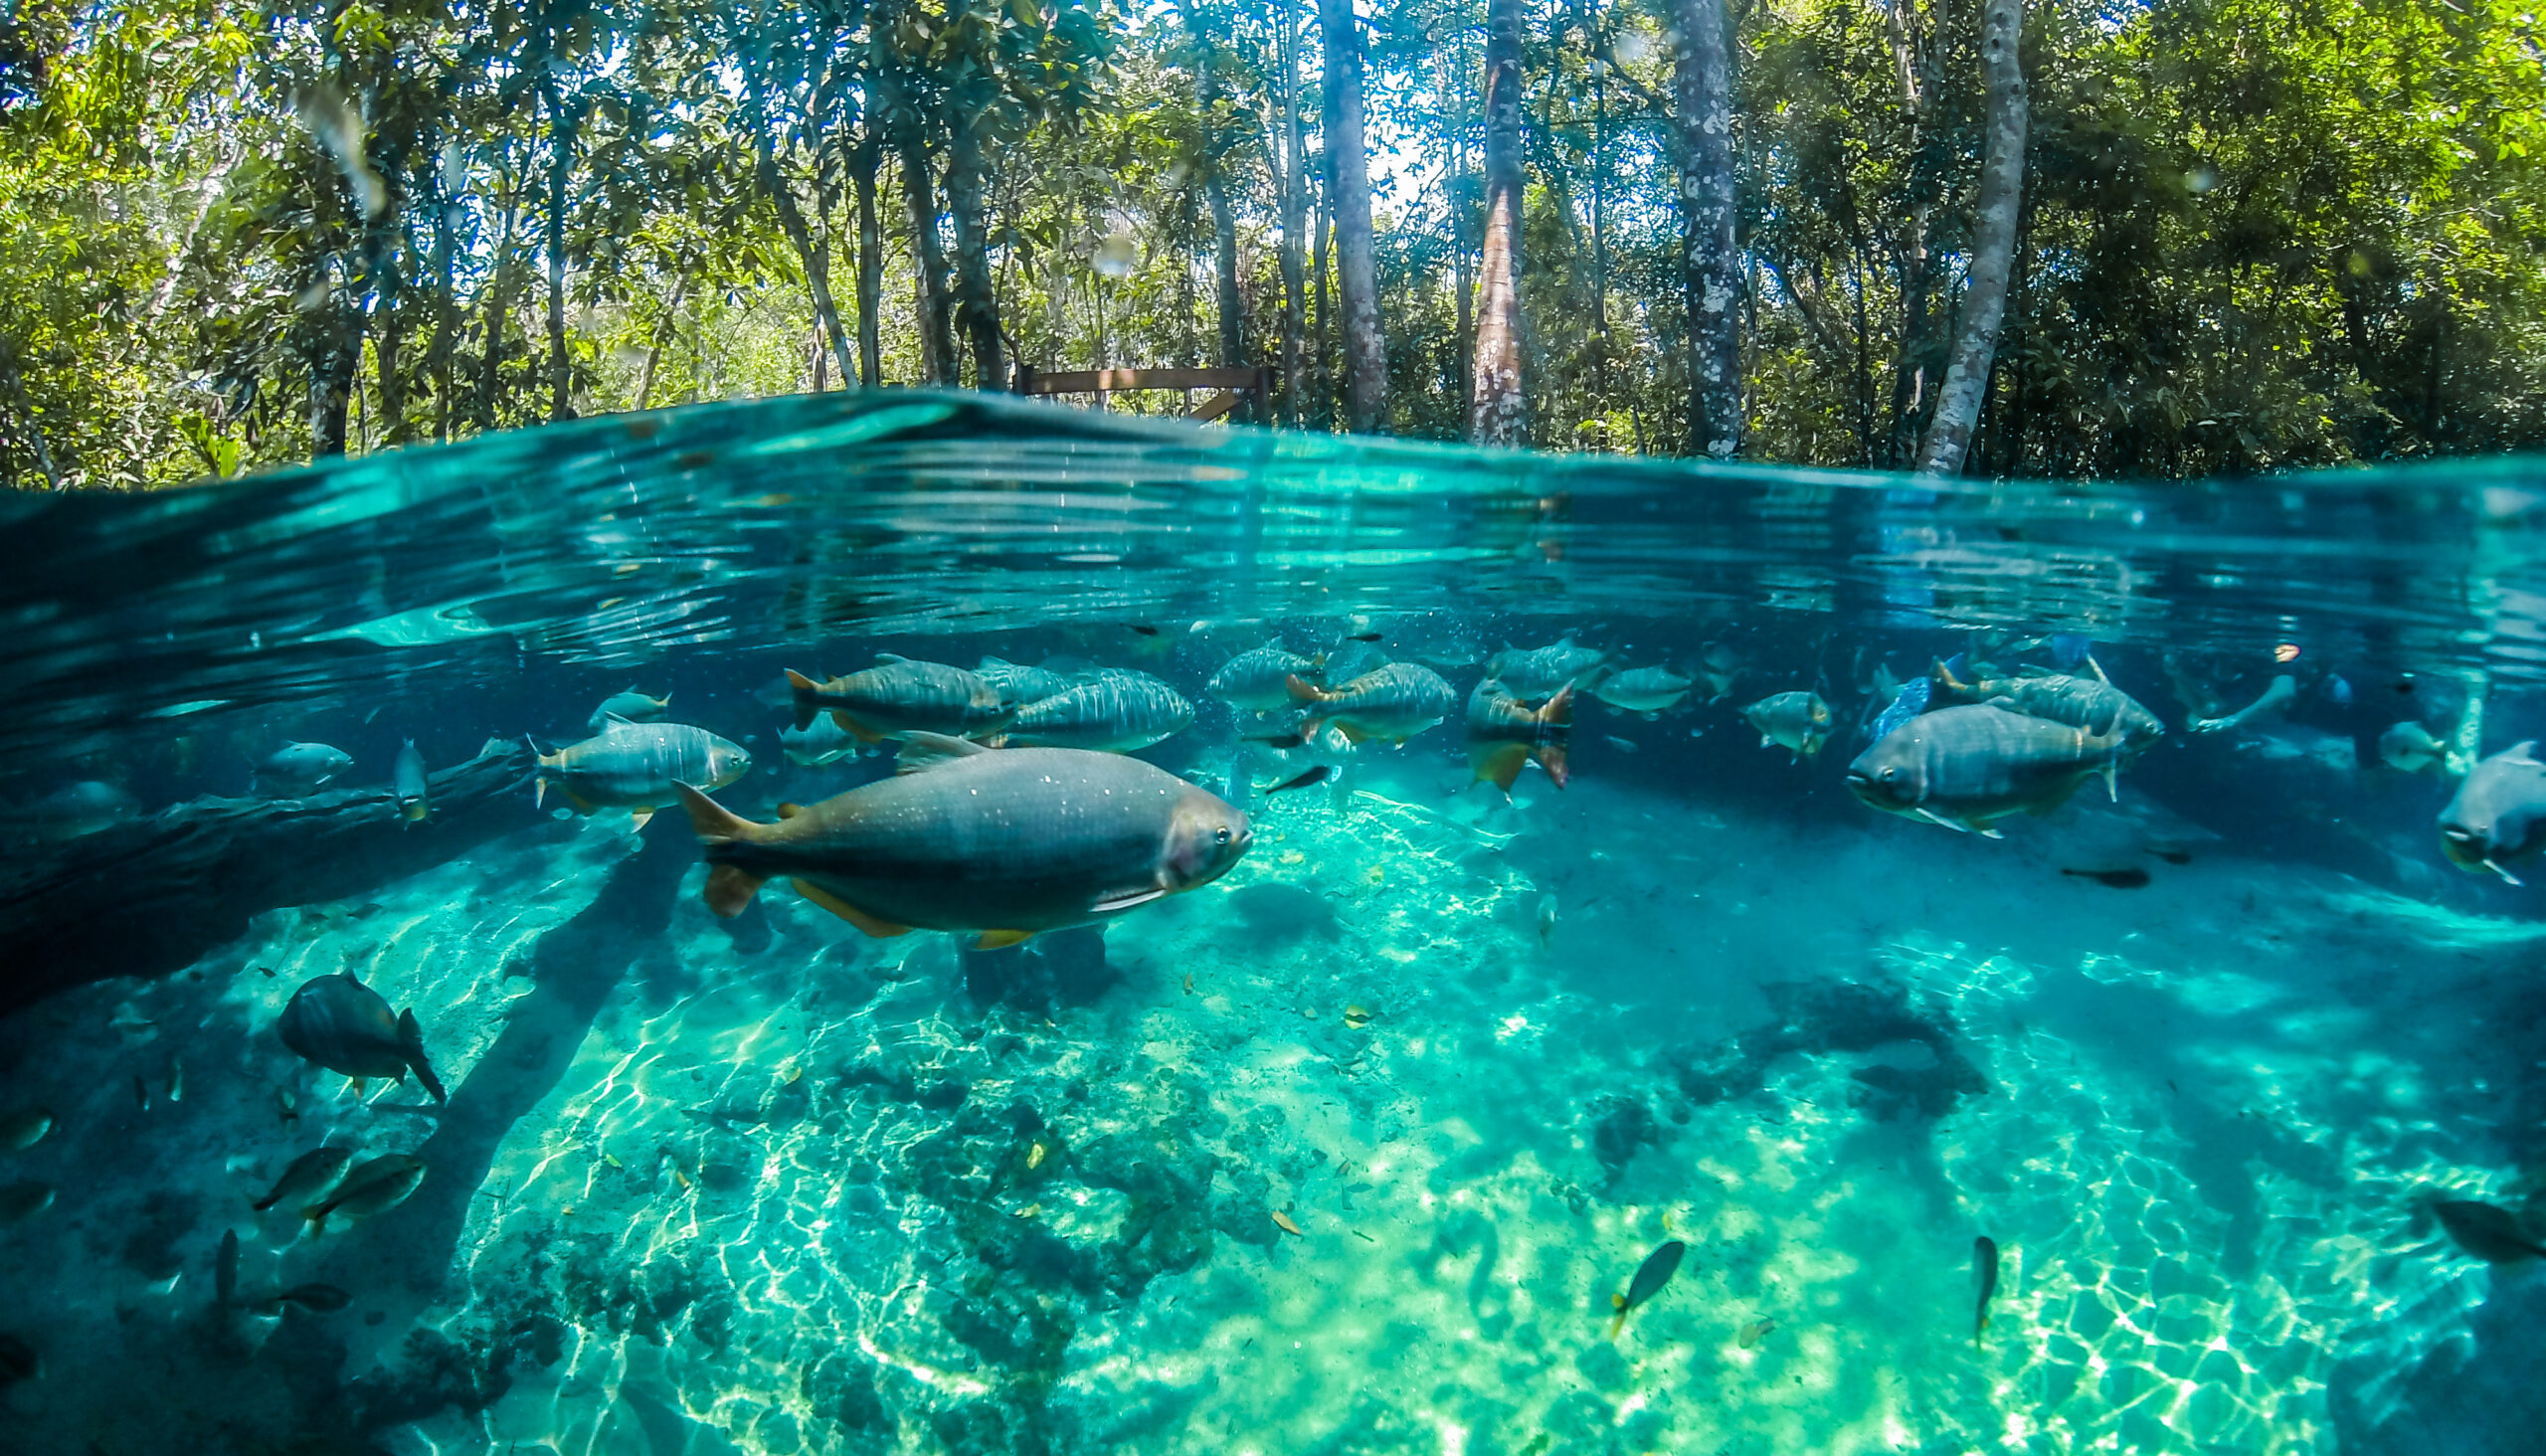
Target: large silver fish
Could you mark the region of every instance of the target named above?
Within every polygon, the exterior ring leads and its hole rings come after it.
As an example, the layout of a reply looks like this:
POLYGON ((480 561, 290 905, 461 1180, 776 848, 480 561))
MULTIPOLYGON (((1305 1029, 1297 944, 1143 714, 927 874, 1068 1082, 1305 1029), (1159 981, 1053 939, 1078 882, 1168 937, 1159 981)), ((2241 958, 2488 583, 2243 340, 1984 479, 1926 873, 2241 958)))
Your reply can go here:
POLYGON ((1002 732, 1004 744, 1020 747, 1046 747, 1128 752, 1153 745, 1188 727, 1193 718, 1193 705, 1164 681, 1144 673, 1117 669, 1020 708, 1002 732))
POLYGON ((1950 707, 1913 717, 1858 757, 1847 770, 1851 789, 1869 807, 1996 837, 1991 821, 2016 813, 2047 814, 2064 804, 2085 779, 2113 771, 2120 734, 2104 735, 1988 705, 1950 707))
POLYGON ((2535 741, 2524 741, 2501 753, 2482 760, 2470 769, 2438 819, 2442 849, 2450 861, 2471 872, 2493 872, 2515 886, 2523 882, 2505 866, 2536 855, 2546 844, 2546 766, 2534 757, 2535 741))
POLYGON ((588 719, 588 731, 595 733, 604 731, 609 721, 614 718, 630 722, 654 722, 662 720, 669 708, 671 697, 668 693, 658 698, 643 693, 633 687, 608 696, 588 719))
POLYGON ((1448 683, 1430 669, 1414 663, 1390 663, 1332 688, 1322 688, 1294 675, 1287 684, 1293 698, 1309 706, 1302 727, 1303 736, 1314 735, 1321 724, 1330 724, 1341 730, 1352 743, 1378 740, 1400 743, 1444 720, 1459 703, 1448 683))
POLYGON ((1486 675, 1501 680, 1516 696, 1526 699, 1545 697, 1569 681, 1588 689, 1608 655, 1600 650, 1578 645, 1569 632, 1554 644, 1533 649, 1505 648, 1487 659, 1486 675))
POLYGON ((961 736, 990 732, 1005 725, 1015 709, 991 680, 964 668, 879 652, 875 667, 820 682, 789 669, 797 729, 807 727, 818 713, 828 709, 837 724, 866 744, 922 732, 961 736))
POLYGON ((429 781, 427 767, 413 740, 406 741, 393 763, 392 787, 402 817, 409 821, 421 821, 430 815, 429 781))
POLYGON ((1832 729, 1833 718, 1828 704, 1814 691, 1799 690, 1774 694, 1742 708, 1743 718, 1761 734, 1761 746, 1778 745, 1787 748, 1797 759, 1816 756, 1832 729))
POLYGON ((982 933, 985 946, 1010 945, 1042 930, 1093 923, 1216 879, 1245 853, 1252 839, 1247 816, 1200 788, 1137 759, 1072 749, 991 749, 963 740, 920 733, 905 742, 895 776, 797 811, 773 824, 745 820, 692 790, 682 797, 711 868, 704 899, 720 917, 738 915, 766 880, 790 877, 799 893, 872 935, 889 936, 920 928, 982 933))
POLYGON ((1465 720, 1469 756, 1474 778, 1489 780, 1508 795, 1524 764, 1536 758, 1556 788, 1564 789, 1569 777, 1566 757, 1573 689, 1569 682, 1535 707, 1517 697, 1498 679, 1486 678, 1468 696, 1465 720))
POLYGON ((782 728, 779 735, 783 752, 789 761, 801 767, 823 766, 855 754, 859 747, 857 740, 827 715, 818 715, 804 729, 782 728))
POLYGON ((312 794, 351 768, 353 757, 329 745, 294 741, 258 763, 256 767, 259 788, 268 794, 296 799, 312 794))
POLYGON ((428 1169, 424 1161, 411 1155, 395 1154, 372 1159, 352 1169, 326 1197, 302 1210, 313 1234, 322 1234, 326 1217, 339 1212, 352 1219, 371 1216, 404 1201, 422 1182, 428 1169))
POLYGON ((1277 639, 1231 658, 1207 682, 1206 691, 1235 708, 1261 713, 1275 712, 1291 705, 1287 681, 1293 674, 1313 683, 1322 678, 1324 657, 1306 657, 1290 651, 1277 639))
POLYGON ((277 1029, 287 1049, 317 1065, 358 1080, 378 1076, 400 1081, 411 1068, 437 1102, 447 1101, 447 1092, 425 1053, 419 1025, 412 1009, 394 1014, 385 1000, 349 973, 314 978, 296 991, 281 1014, 277 1029))
POLYGON ((1654 716, 1680 703, 1696 685, 1694 679, 1677 673, 1665 665, 1631 669, 1602 676, 1589 690, 1602 701, 1620 710, 1654 716))
POLYGON ((605 806, 634 810, 639 829, 657 808, 676 802, 676 784, 714 790, 738 780, 752 765, 747 751, 702 728, 680 724, 637 724, 614 721, 603 733, 550 754, 537 754, 536 802, 542 803, 552 781, 575 810, 588 815, 605 806))
POLYGON ((2101 677, 2051 673, 1961 681, 1947 664, 1939 662, 1931 669, 1937 685, 1953 701, 1963 703, 1995 703, 2014 711, 2106 736, 2118 734, 2123 754, 2133 758, 2164 734, 2163 722, 2133 698, 2101 677))

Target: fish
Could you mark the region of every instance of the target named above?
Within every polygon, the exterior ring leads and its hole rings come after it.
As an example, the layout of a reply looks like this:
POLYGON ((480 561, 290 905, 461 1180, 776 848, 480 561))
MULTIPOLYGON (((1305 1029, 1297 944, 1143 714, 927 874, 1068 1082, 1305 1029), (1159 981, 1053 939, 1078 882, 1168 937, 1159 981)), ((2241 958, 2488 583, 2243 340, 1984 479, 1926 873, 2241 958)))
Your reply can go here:
POLYGON ((1569 780, 1567 753, 1574 687, 1568 680, 1536 706, 1515 695, 1504 681, 1490 676, 1479 682, 1468 698, 1465 711, 1467 746, 1473 779, 1490 781, 1508 796, 1526 762, 1537 761, 1556 788, 1562 790, 1569 780))
POLYGON ((996 687, 1003 704, 1019 706, 1052 696, 1068 689, 1074 681, 1069 675, 1046 668, 1018 664, 994 656, 984 655, 973 671, 996 687))
POLYGON ((962 736, 994 732, 1006 725, 1016 709, 993 682, 967 669, 880 652, 874 667, 821 682, 790 669, 786 675, 793 691, 794 726, 802 730, 820 712, 828 710, 836 723, 864 744, 902 738, 915 731, 962 736))
POLYGON ((1313 737, 1321 725, 1337 726, 1352 744, 1374 740, 1401 743, 1443 721, 1458 704, 1449 684, 1429 668, 1410 663, 1390 663, 1334 687, 1319 687, 1295 675, 1287 681, 1291 697, 1310 706, 1302 724, 1303 735, 1313 737))
POLYGON ((2452 1240, 2465 1253, 2490 1263, 2513 1263, 2532 1258, 2546 1258, 2546 1248, 2527 1232, 2514 1212, 2490 1203, 2472 1200, 2441 1199, 2430 1202, 2431 1210, 2452 1240))
POLYGON ((914 928, 980 932, 985 949, 1013 944, 1039 931, 1098 922, 1216 879, 1244 856, 1253 838, 1247 816, 1196 785, 1136 759, 1075 749, 995 749, 943 735, 915 734, 905 741, 894 777, 848 791, 768 824, 743 819, 692 788, 682 798, 711 868, 703 898, 719 917, 738 915, 768 878, 788 877, 803 896, 874 936, 898 935, 914 928))
POLYGON ((1554 893, 1547 893, 1540 899, 1535 916, 1537 931, 1543 950, 1550 947, 1558 916, 1558 902, 1554 893))
POLYGON ((267 1195, 251 1204, 259 1213, 284 1202, 304 1204, 322 1199, 343 1180, 353 1157, 352 1149, 323 1146, 301 1155, 288 1165, 267 1195))
POLYGON ((2000 1264, 1999 1249, 1993 1240, 1984 1234, 1974 1240, 1974 1274, 1977 1291, 1973 1343, 1975 1350, 1979 1348, 1982 1335, 1988 1325, 1988 1311, 1998 1283, 2000 1264))
POLYGON ((857 740, 827 715, 818 715, 807 728, 782 727, 779 734, 783 752, 789 761, 800 767, 821 767, 855 754, 859 748, 857 740))
POLYGON ((1348 1003, 1343 1012, 1343 1020, 1348 1027, 1359 1029, 1368 1024, 1373 1014, 1368 1008, 1357 1003, 1348 1003))
POLYGON ((1848 768, 1849 787, 1868 807, 1997 838, 1993 820, 2019 812, 2043 815, 2060 808, 2086 779, 2112 771, 2120 739, 1988 705, 1947 707, 1913 718, 1860 755, 1848 768))
POLYGON ((11 817, 10 827, 17 835, 40 842, 59 843, 96 833, 140 816, 141 803, 125 789, 102 781, 85 780, 64 786, 11 817))
POLYGON ((9 1226, 23 1221, 46 1209, 55 1201, 57 1190, 52 1184, 32 1180, 13 1183, 0 1187, 0 1226, 9 1226))
POLYGON ((216 1288, 217 1306, 225 1311, 231 1307, 236 1295, 240 1263, 240 1241, 236 1228, 226 1229, 219 1247, 216 1264, 216 1288))
POLYGON ((2151 881, 2149 873, 2143 868, 2130 867, 2115 869, 2090 869, 2062 868, 2062 875, 2091 878, 2098 883, 2112 888, 2139 888, 2147 886, 2151 881))
POLYGON ((1700 659, 1700 677, 1708 686, 1711 693, 1710 702, 1720 701, 1729 696, 1747 669, 1747 658, 1728 642, 1721 640, 1708 644, 1702 649, 1700 659))
POLYGON ((353 757, 338 749, 320 743, 292 742, 255 765, 258 787, 273 797, 299 798, 312 794, 351 768, 353 757))
POLYGON ((1367 633, 1352 635, 1349 639, 1358 642, 1378 642, 1384 635, 1375 631, 1367 633))
POLYGON ((358 1080, 383 1076, 399 1082, 411 1068, 439 1104, 448 1100, 446 1089, 429 1062, 413 1009, 393 1014, 386 1001, 349 972, 311 979, 293 994, 276 1025, 286 1047, 309 1062, 358 1080))
POLYGON ((307 1282, 279 1292, 260 1303, 259 1312, 270 1316, 280 1314, 285 1306, 296 1306, 313 1313, 324 1314, 340 1311, 350 1305, 353 1295, 339 1287, 321 1282, 307 1282))
POLYGON ((541 804, 552 781, 575 812, 588 815, 606 807, 630 809, 640 830, 656 809, 675 802, 674 785, 684 784, 712 792, 733 783, 751 769, 750 755, 742 748, 706 730, 684 724, 613 722, 602 734, 565 747, 552 754, 537 754, 536 804, 541 804))
POLYGON ((1762 1318, 1747 1323, 1741 1327, 1737 1335, 1737 1345, 1744 1350, 1755 1348, 1777 1325, 1773 1319, 1762 1318))
POLYGON ((0 1118, 0 1151, 21 1151, 33 1147, 47 1136, 55 1125, 55 1118, 48 1108, 35 1106, 20 1109, 0 1118))
POLYGON ((407 739, 393 763, 392 788, 401 816, 408 821, 421 821, 429 817, 430 807, 428 772, 423 758, 412 739, 407 739))
POLYGON ((1204 691, 1234 708, 1261 713, 1277 711, 1291 706, 1287 680, 1295 675, 1313 683, 1323 680, 1325 656, 1307 657, 1288 650, 1278 637, 1263 645, 1230 658, 1207 681, 1204 691))
POLYGON ((2282 642, 2275 645, 2273 655, 2275 663, 2286 664, 2295 660, 2301 655, 2300 645, 2289 642, 2282 642))
POLYGON ((1931 669, 1938 689, 1954 702, 1989 703, 2029 716, 2088 730, 2101 736, 2118 736, 2123 757, 2133 759, 2164 735, 2163 722, 2132 697, 2100 678, 2054 674, 1962 680, 1950 664, 1939 662, 1931 669))
POLYGON ((1160 630, 1157 626, 1142 624, 1135 624, 1129 629, 1136 634, 1148 637, 1157 637, 1160 634, 1160 630))
POLYGON ((42 1377, 43 1365, 39 1353, 24 1340, 13 1335, 0 1333, 0 1387, 42 1377))
POLYGON ((1261 791, 1268 795, 1298 789, 1308 788, 1327 781, 1337 772, 1333 765, 1319 765, 1291 779, 1261 791))
POLYGON ((1639 1267, 1624 1294, 1612 1294, 1611 1301, 1615 1313, 1607 1337, 1614 1342, 1630 1313, 1647 1302, 1671 1281, 1682 1261, 1687 1248, 1682 1241, 1675 1239, 1665 1242, 1652 1251, 1639 1267))
POLYGON ((2053 634, 2048 639, 2054 662, 2061 672, 2074 674, 2083 666, 2098 680, 2104 680, 2104 674, 2093 655, 2093 641, 2081 634, 2053 634))
POLYGON ((1519 649, 1508 646, 1487 659, 1486 677, 1501 681, 1513 696, 1524 699, 1545 698, 1569 682, 1586 689, 1598 680, 1599 670, 1607 660, 1606 652, 1577 644, 1569 632, 1552 644, 1533 649, 1519 649))
POLYGON ((2546 849, 2546 765, 2536 760, 2533 741, 2523 741, 2472 766, 2437 819, 2443 853, 2451 862, 2469 872, 2490 871, 2516 887, 2523 882, 2507 867, 2546 849))
POLYGON ((2410 774, 2437 768, 2446 761, 2446 748, 2418 721, 2409 720, 2396 723, 2384 731, 2377 742, 2380 758, 2391 769, 2410 774))
POLYGON ((397 1205, 411 1195, 427 1174, 427 1164, 412 1155, 394 1154, 372 1159, 352 1169, 329 1195, 303 1208, 303 1216, 314 1234, 322 1234, 326 1218, 339 1212, 350 1218, 369 1217, 397 1205))
POLYGON ((1192 704, 1166 682, 1138 671, 1114 670, 1018 709, 998 736, 1005 746, 1130 752, 1157 744, 1189 726, 1195 713, 1192 704))
POLYGON ((1743 718, 1761 734, 1760 746, 1780 745, 1788 749, 1797 761, 1816 756, 1831 731, 1832 715, 1828 704, 1814 691, 1789 691, 1768 696, 1741 709, 1743 718))
POLYGON ((588 731, 597 734, 603 732, 612 718, 632 723, 649 723, 661 721, 669 709, 672 695, 668 693, 658 698, 645 694, 633 687, 610 695, 596 709, 588 721, 588 731))
POLYGON ((163 1081, 164 1094, 167 1102, 173 1104, 183 1101, 184 1081, 182 1060, 173 1054, 169 1060, 163 1081))
POLYGON ((1588 690, 1603 702, 1618 710, 1655 716, 1681 703, 1696 686, 1695 679, 1676 673, 1666 666, 1652 666, 1625 670, 1600 677, 1588 690))
POLYGON ((1639 751, 1639 746, 1631 740, 1613 735, 1604 735, 1604 741, 1617 752, 1624 754, 1632 754, 1639 751))
POLYGON ((2295 679, 2286 673, 2273 677, 2264 693, 2246 707, 2224 716, 2197 718, 2186 725, 2187 733, 2208 734, 2231 731, 2257 719, 2278 715, 2297 697, 2295 679))
POLYGON ((1284 1232, 1293 1236, 1306 1237, 1302 1227, 1285 1213, 1279 1209, 1271 1211, 1272 1221, 1284 1232))

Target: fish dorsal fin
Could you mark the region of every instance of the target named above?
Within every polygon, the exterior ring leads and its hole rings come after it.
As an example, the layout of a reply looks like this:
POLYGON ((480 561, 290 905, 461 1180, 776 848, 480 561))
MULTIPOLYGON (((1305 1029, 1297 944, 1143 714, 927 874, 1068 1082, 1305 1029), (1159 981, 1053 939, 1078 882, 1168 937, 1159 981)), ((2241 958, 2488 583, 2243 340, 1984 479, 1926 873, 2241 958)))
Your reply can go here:
POLYGON ((911 732, 906 737, 896 759, 896 777, 920 773, 956 760, 995 751, 970 740, 923 732, 911 732))
POLYGON ((886 665, 903 663, 913 660, 897 653, 879 651, 876 655, 875 659, 877 663, 886 665))
POLYGON ((978 665, 982 668, 1009 668, 1015 664, 996 656, 986 654, 981 657, 978 665))
POLYGON ((2506 761, 2515 762, 2546 767, 2546 765, 2539 765, 2534 753, 2535 740, 2521 741, 2500 755, 2506 761))

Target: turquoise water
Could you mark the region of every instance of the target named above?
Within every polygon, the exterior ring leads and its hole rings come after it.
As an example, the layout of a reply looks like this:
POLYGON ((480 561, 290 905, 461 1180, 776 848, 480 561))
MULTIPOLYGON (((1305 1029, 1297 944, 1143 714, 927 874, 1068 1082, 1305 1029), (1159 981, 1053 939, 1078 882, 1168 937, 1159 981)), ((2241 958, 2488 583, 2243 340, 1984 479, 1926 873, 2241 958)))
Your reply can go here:
POLYGON ((2380 735, 2414 720, 2462 768, 2538 732, 2546 470, 2521 459, 2183 485, 1986 483, 1621 463, 1139 424, 971 398, 896 393, 781 400, 590 422, 152 497, 9 498, 0 654, 10 853, 0 877, 0 1116, 44 1109, 48 1130, 0 1160, 0 1334, 23 1344, 0 1390, 0 1442, 36 1452, 2504 1452, 2533 1450, 2538 1261, 2487 1263, 2438 1225, 2435 1198, 2542 1213, 2538 873, 2465 873, 2440 849, 2450 766, 2391 768, 2380 735), (763 822, 889 776, 894 745, 795 763, 784 668, 828 678, 878 656, 1148 672, 1193 704, 1191 724, 1136 756, 1251 817, 1244 856, 1208 883, 1002 951, 944 930, 873 939, 775 878, 737 918, 710 912, 702 848, 682 813, 566 808, 530 757, 590 737, 597 704, 634 686, 752 757, 716 802, 763 822), (2078 650, 2166 725, 2153 747, 1989 836, 1869 809, 1847 778, 1893 692, 1946 657, 2006 681, 2078 650), (1459 706, 1402 744, 1278 743, 1297 715, 1233 709, 1205 686, 1232 656, 1265 644, 1422 664, 1463 702, 1503 651, 1570 638, 1607 658, 1579 674, 1561 785, 1533 765, 1504 793, 1477 776, 1459 706), (302 986, 347 971, 408 1011, 451 1098, 313 1066, 277 1030, 302 986), (412 1197, 313 1231, 290 1205, 254 1211, 288 1163, 320 1145, 424 1161, 412 1197), (1767 743, 1741 710, 1793 690, 1829 707, 1817 754, 1767 743), (1692 684, 1651 711, 1598 699, 1597 674, 1659 665, 1692 684), (251 769, 289 741, 333 745, 352 765, 317 785, 251 769), (1666 1240, 1687 1246, 1672 1281, 1615 1323, 1612 1299, 1666 1240), (410 739, 434 775, 428 819, 400 817, 391 765, 410 739), (1981 1236, 2001 1255, 1983 1329, 1973 1266, 1981 1236), (2289 698, 2230 723, 2286 673, 2289 698))

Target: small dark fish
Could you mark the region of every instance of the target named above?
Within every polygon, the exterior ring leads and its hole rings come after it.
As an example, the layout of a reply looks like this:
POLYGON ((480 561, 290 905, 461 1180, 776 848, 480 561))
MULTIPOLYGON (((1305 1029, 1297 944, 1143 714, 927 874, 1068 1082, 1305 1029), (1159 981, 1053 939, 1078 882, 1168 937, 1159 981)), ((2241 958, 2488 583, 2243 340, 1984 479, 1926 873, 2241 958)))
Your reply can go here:
POLYGON ((1297 731, 1275 734, 1249 737, 1247 741, 1258 742, 1277 749, 1291 749, 1300 747, 1305 740, 1297 731))
POLYGON ((56 1198, 56 1188, 51 1184, 35 1181, 23 1181, 0 1187, 0 1227, 11 1225, 33 1216, 51 1205, 56 1198))
POLYGON ((1374 632, 1363 634, 1354 635, 1348 639, 1364 642, 1375 642, 1380 640, 1383 635, 1379 633, 1374 632))
POLYGON ((325 1200, 311 1204, 302 1211, 314 1234, 323 1234, 326 1217, 340 1210, 351 1218, 367 1217, 396 1205, 410 1195, 426 1175, 426 1163, 410 1155, 386 1155, 354 1168, 325 1200))
POLYGON ((1988 1308, 1997 1286, 2000 1262, 1998 1246, 1987 1235, 1974 1238, 1974 1269, 1977 1292, 1973 1340, 1974 1348, 1979 1349, 1981 1336, 1988 1323, 1988 1308))
POLYGON ((2144 887, 2151 883, 2151 877, 2146 870, 2135 867, 2116 869, 2087 869, 2065 868, 2061 871, 2064 875, 2090 878, 2107 887, 2131 889, 2144 887))
POLYGON ((2191 856, 2189 852, 2178 848, 2152 847, 2147 851, 2169 864, 2180 866, 2190 863, 2191 856))
POLYGON ((41 1377, 43 1373, 42 1360, 38 1352, 24 1340, 13 1335, 0 1334, 0 1387, 41 1377))
POLYGON ((298 1157, 284 1171, 271 1191, 252 1205, 260 1213, 283 1201, 311 1202, 324 1198, 343 1178, 352 1158, 352 1150, 338 1147, 320 1147, 298 1157))
POLYGON ((216 1290, 218 1307, 224 1310, 231 1308, 236 1295, 241 1256, 239 1238, 235 1229, 225 1230, 220 1246, 216 1267, 216 1290))
POLYGON ((2435 1200, 2430 1207, 2451 1238, 2462 1251, 2490 1263, 2511 1263, 2533 1258, 2546 1258, 2546 1249, 2527 1233, 2514 1213, 2497 1205, 2473 1200, 2435 1200))
POLYGON ((165 1098, 171 1104, 182 1101, 184 1083, 182 1061, 172 1054, 165 1077, 165 1098))
POLYGON ((348 973, 312 979, 294 994, 278 1021, 279 1036, 287 1048, 312 1063, 358 1080, 378 1076, 400 1081, 411 1068, 438 1103, 448 1101, 447 1091, 428 1060, 413 1009, 395 1014, 380 996, 348 973))
POLYGON ((1161 629, 1151 625, 1136 624, 1131 626, 1131 631, 1143 637, 1158 637, 1161 629))
POLYGON ((43 1140, 53 1128, 55 1120, 50 1110, 40 1107, 29 1107, 0 1118, 0 1150, 21 1151, 43 1140))
POLYGON ((1686 1252, 1685 1242, 1671 1239, 1657 1247, 1638 1268, 1625 1294, 1612 1294, 1612 1305, 1616 1312, 1609 1331, 1609 1339, 1614 1340, 1624 1324, 1627 1314, 1660 1292, 1674 1276, 1686 1252))
POLYGON ((1296 789, 1312 787, 1333 777, 1336 769, 1330 765, 1319 765, 1285 782, 1262 791, 1268 795, 1296 789))

